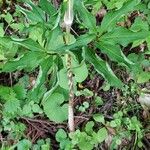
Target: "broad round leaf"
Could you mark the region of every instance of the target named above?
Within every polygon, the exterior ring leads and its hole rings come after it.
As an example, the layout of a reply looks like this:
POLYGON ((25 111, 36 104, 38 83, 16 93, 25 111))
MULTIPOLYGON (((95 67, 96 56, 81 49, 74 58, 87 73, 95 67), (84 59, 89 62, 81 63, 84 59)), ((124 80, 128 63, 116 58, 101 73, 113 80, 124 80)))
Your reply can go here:
POLYGON ((47 97, 46 102, 45 100, 43 104, 44 108, 44 111, 48 118, 52 121, 53 121, 57 123, 61 123, 66 120, 67 120, 67 115, 68 109, 67 104, 62 105, 65 100, 64 96, 62 94, 58 93, 53 93, 51 94, 47 97))

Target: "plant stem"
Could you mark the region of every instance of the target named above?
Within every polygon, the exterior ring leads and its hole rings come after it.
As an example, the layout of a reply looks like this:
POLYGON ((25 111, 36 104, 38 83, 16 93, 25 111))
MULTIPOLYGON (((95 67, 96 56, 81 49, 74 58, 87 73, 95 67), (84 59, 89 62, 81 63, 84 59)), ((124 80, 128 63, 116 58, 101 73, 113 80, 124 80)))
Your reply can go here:
MULTIPOLYGON (((66 66, 67 64, 67 75, 68 79, 69 93, 69 97, 68 112, 68 124, 69 130, 70 132, 74 132, 75 129, 74 124, 74 87, 73 82, 74 84, 73 79, 73 73, 71 69, 72 64, 71 61, 72 59, 71 54, 66 54, 67 61, 66 66)), ((67 36, 66 37, 66 42, 69 43, 70 39, 70 28, 68 28, 66 27, 67 36)))
MULTIPOLYGON (((67 62, 66 60, 67 72, 68 81, 69 91, 69 96, 68 113, 68 124, 69 130, 70 132, 74 132, 75 128, 74 121, 74 87, 73 83, 74 85, 73 78, 73 73, 71 69, 72 63, 72 58, 70 53, 68 53, 67 55, 66 53, 67 62)), ((66 44, 70 44, 70 32, 71 26, 73 22, 73 0, 68 0, 67 3, 67 9, 64 16, 64 21, 66 28, 66 44)))

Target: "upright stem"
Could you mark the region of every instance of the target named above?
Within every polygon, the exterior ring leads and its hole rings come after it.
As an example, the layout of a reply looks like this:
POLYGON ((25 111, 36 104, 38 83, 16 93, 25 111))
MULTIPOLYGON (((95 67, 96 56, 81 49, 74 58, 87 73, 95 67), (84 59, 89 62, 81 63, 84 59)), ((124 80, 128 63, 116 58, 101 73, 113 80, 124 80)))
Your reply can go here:
POLYGON ((73 110, 74 104, 74 94, 73 79, 73 74, 71 70, 71 55, 69 54, 67 54, 67 74, 68 78, 69 92, 69 98, 68 113, 68 124, 69 130, 70 132, 74 132, 75 128, 74 130, 75 127, 74 126, 74 108, 73 110))
MULTIPOLYGON (((67 71, 68 82, 69 88, 69 97, 68 114, 68 124, 69 130, 70 132, 74 132, 75 128, 74 121, 74 87, 73 82, 74 84, 73 79, 73 73, 71 69, 72 63, 71 64, 72 60, 71 62, 72 58, 70 53, 66 54, 67 62, 66 61, 67 71)), ((68 0, 67 7, 67 9, 64 16, 64 22, 66 26, 66 34, 67 32, 66 39, 66 44, 69 44, 70 42, 70 30, 73 20, 73 0, 68 0)))
MULTIPOLYGON (((68 82, 69 90, 69 98, 68 113, 68 124, 69 130, 70 132, 74 132, 75 129, 74 124, 74 87, 73 83, 74 85, 73 78, 73 73, 71 69, 72 64, 71 60, 72 60, 71 54, 66 54, 67 62, 66 61, 67 71, 68 82)), ((69 36, 70 32, 70 29, 66 29, 67 34, 66 41, 68 44, 70 40, 70 34, 69 36)))

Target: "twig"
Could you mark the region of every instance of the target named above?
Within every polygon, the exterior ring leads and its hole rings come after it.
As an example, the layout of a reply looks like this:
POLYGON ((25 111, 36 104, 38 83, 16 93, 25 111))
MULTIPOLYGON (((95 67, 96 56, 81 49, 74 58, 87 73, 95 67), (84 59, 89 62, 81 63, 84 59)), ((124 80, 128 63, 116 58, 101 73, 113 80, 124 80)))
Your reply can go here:
POLYGON ((88 120, 90 119, 83 116, 74 116, 75 118, 80 119, 88 120))

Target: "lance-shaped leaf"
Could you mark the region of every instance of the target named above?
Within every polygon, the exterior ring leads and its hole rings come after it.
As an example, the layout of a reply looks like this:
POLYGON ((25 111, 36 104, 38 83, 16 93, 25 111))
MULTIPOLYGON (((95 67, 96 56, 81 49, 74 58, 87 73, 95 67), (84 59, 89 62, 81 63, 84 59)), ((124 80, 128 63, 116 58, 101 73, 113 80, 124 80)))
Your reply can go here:
POLYGON ((49 69, 50 69, 53 63, 53 58, 51 57, 53 56, 49 57, 43 61, 40 65, 40 68, 38 76, 36 80, 36 82, 33 88, 29 94, 30 101, 32 98, 32 100, 37 102, 38 101, 39 101, 41 97, 42 97, 44 93, 42 92, 45 92, 44 85, 46 81, 49 69))
POLYGON ((129 12, 129 11, 133 11, 135 6, 141 1, 139 0, 130 0, 126 3, 125 3, 123 7, 115 12, 114 11, 106 14, 106 15, 102 21, 100 29, 101 34, 102 33, 107 31, 111 29, 110 28, 112 29, 116 23, 120 18, 121 16, 129 12))
POLYGON ((32 51, 45 51, 45 49, 38 43, 33 40, 28 38, 29 39, 20 39, 12 38, 12 42, 15 44, 17 44, 27 48, 28 49, 32 51))
POLYGON ((23 8, 19 6, 17 6, 17 9, 23 13, 28 19, 34 23, 37 22, 44 22, 45 20, 45 14, 43 10, 39 7, 35 5, 35 4, 30 1, 27 0, 26 2, 27 4, 31 9, 32 10, 28 10, 23 8))
POLYGON ((62 52, 69 50, 74 50, 81 47, 86 46, 88 45, 86 44, 89 44, 95 37, 95 35, 91 34, 85 34, 83 35, 82 35, 76 39, 76 40, 73 44, 67 45, 64 46, 58 49, 57 50, 57 51, 62 52))
POLYGON ((133 63, 125 56, 121 50, 120 46, 118 45, 114 45, 110 43, 104 42, 100 42, 95 45, 103 52, 101 53, 103 53, 107 54, 110 59, 117 62, 126 64, 126 65, 130 67, 130 65, 131 65, 135 64, 133 63))
POLYGON ((94 16, 86 9, 82 1, 80 0, 75 0, 75 8, 79 14, 79 16, 83 22, 84 26, 93 31, 96 31, 96 20, 94 16))
POLYGON ((40 0, 40 3, 39 4, 43 11, 44 11, 50 15, 50 16, 55 14, 56 12, 56 10, 50 1, 46 0, 40 0))
POLYGON ((2 69, 3 72, 11 72, 16 70, 27 69, 25 70, 30 71, 37 67, 46 56, 46 54, 41 52, 29 52, 17 58, 12 61, 5 62, 7 63, 5 64, 4 65, 2 69))
POLYGON ((128 44, 133 42, 137 40, 141 40, 147 38, 150 34, 150 32, 146 31, 133 32, 133 31, 127 29, 122 27, 119 27, 110 32, 105 34, 102 36, 101 36, 100 40, 103 41, 109 41, 110 43, 119 44, 124 45, 122 46, 127 46, 128 44))
POLYGON ((115 75, 108 64, 95 54, 93 50, 89 49, 86 49, 85 54, 86 54, 85 56, 86 60, 93 64, 94 67, 96 71, 104 77, 112 86, 121 87, 122 85, 122 83, 115 75))

